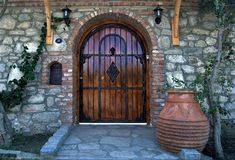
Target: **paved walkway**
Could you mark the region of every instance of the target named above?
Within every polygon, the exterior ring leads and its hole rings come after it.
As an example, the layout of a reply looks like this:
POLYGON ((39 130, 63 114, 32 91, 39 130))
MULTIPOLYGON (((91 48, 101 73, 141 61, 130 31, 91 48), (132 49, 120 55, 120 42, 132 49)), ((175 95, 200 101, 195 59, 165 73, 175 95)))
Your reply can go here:
POLYGON ((59 160, 71 160, 80 159, 103 160, 124 160, 128 159, 141 160, 155 159, 160 160, 177 160, 178 158, 174 155, 162 150, 156 143, 155 133, 154 129, 148 126, 90 126, 78 125, 72 129, 70 136, 66 139, 64 143, 58 152, 56 159, 59 160))

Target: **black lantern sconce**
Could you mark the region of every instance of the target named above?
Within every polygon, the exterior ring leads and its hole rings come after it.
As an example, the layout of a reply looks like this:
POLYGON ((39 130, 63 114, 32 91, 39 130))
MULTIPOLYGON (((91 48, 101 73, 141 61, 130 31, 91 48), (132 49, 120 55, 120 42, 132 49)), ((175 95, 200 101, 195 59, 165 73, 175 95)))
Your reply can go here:
POLYGON ((63 13, 63 18, 66 25, 69 26, 71 21, 70 20, 70 13, 72 12, 71 8, 70 10, 66 4, 66 7, 62 9, 63 13))
POLYGON ((161 20, 162 14, 163 9, 161 8, 160 7, 159 5, 153 10, 155 15, 155 20, 156 24, 160 24, 161 20))

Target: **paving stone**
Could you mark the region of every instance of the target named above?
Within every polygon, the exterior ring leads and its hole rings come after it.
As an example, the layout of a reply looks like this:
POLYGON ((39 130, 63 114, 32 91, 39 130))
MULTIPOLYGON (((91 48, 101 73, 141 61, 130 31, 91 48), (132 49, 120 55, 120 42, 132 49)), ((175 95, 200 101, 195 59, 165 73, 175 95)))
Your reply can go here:
POLYGON ((140 135, 136 134, 132 134, 131 136, 134 138, 138 137, 140 135))
POLYGON ((155 140, 151 139, 143 138, 137 137, 139 138, 134 138, 133 143, 132 141, 132 146, 140 146, 144 147, 149 146, 147 147, 152 147, 157 146, 155 144, 155 140))
POLYGON ((197 150, 193 149, 182 149, 180 153, 179 154, 181 159, 184 160, 200 160, 201 159, 201 155, 197 150))
POLYGON ((137 158, 137 156, 134 152, 126 151, 114 151, 110 153, 110 156, 116 158, 137 158))
POLYGON ((107 153, 107 152, 100 150, 93 150, 91 151, 86 151, 78 152, 77 156, 81 159, 95 159, 103 157, 106 157, 107 153))
POLYGON ((130 136, 131 132, 130 130, 125 130, 121 129, 123 130, 117 129, 113 129, 110 131, 110 135, 113 136, 130 136))
POLYGON ((67 156, 73 156, 74 154, 74 156, 78 154, 78 151, 76 150, 60 150, 57 154, 57 155, 62 156, 62 155, 67 156))
POLYGON ((78 137, 70 135, 65 141, 64 144, 79 144, 81 141, 78 137))
POLYGON ((74 150, 78 147, 77 146, 76 144, 72 145, 63 145, 61 148, 61 150, 74 150))
POLYGON ((145 158, 153 158, 158 155, 150 151, 142 150, 144 151, 140 151, 141 156, 145 158))
POLYGON ((116 147, 112 145, 101 145, 101 149, 107 152, 110 152, 118 150, 117 147, 116 147))
POLYGON ((78 149, 81 151, 82 150, 98 150, 100 147, 100 145, 96 143, 81 143, 78 145, 78 149))
POLYGON ((75 160, 79 159, 102 160, 106 159, 109 160, 128 160, 126 159, 143 160, 178 160, 177 155, 171 154, 161 149, 158 144, 155 143, 155 129, 147 126, 76 126, 71 132, 70 136, 64 142, 55 159, 60 160, 75 160), (67 143, 73 143, 72 140, 79 142, 72 144, 67 143), (97 132, 97 135, 92 134, 92 132, 97 132), (123 132, 127 134, 119 134, 123 132))
MULTIPOLYGON (((96 142, 100 141, 100 137, 96 136, 88 135, 79 135, 79 138, 84 142, 96 142)), ((79 134, 78 132, 77 134, 79 134)))
POLYGON ((119 150, 127 151, 138 152, 146 148, 138 146, 133 146, 131 147, 119 147, 119 150))
POLYGON ((93 128, 95 129, 86 129, 86 132, 81 131, 78 133, 82 133, 83 135, 83 133, 87 135, 93 135, 94 136, 107 134, 108 131, 103 129, 99 129, 93 128))
POLYGON ((180 159, 175 156, 170 155, 165 153, 163 153, 155 157, 154 158, 154 159, 159 160, 178 160, 180 159))
POLYGON ((113 145, 119 147, 126 147, 130 146, 131 139, 130 138, 116 137, 110 137, 106 136, 108 137, 103 137, 100 142, 102 144, 108 144, 113 145))

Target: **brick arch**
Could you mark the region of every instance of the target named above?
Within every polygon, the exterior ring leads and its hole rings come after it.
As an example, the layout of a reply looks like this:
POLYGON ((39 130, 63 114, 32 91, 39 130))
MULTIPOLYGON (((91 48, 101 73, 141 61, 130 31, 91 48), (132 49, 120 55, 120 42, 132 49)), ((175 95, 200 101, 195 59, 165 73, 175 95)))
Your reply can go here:
POLYGON ((79 19, 79 21, 75 26, 68 44, 70 49, 75 50, 79 47, 78 44, 74 44, 74 42, 81 42, 86 34, 96 27, 106 23, 121 23, 126 25, 131 29, 141 35, 142 40, 146 43, 148 53, 151 54, 153 51, 158 49, 157 44, 157 39, 149 23, 139 16, 137 15, 133 12, 127 10, 109 9, 104 9, 96 11, 95 11, 86 16, 81 19, 79 19))
POLYGON ((149 88, 149 94, 150 112, 151 122, 155 125, 158 107, 157 103, 161 101, 158 92, 159 88, 162 88, 164 81, 164 73, 163 69, 164 61, 164 57, 162 52, 158 50, 157 44, 157 40, 156 36, 150 26, 150 24, 140 17, 132 12, 125 10, 113 9, 104 9, 95 11, 86 16, 79 20, 75 25, 70 38, 68 42, 68 48, 66 52, 73 56, 73 97, 77 97, 73 99, 73 113, 74 121, 78 120, 77 119, 76 115, 79 111, 76 110, 76 106, 79 104, 77 99, 78 95, 77 88, 79 86, 78 81, 78 69, 77 71, 79 52, 80 48, 84 40, 92 30, 102 25, 108 24, 112 23, 125 25, 125 26, 134 31, 139 35, 145 46, 146 54, 150 57, 149 62, 150 65, 148 70, 149 82, 148 86, 149 88))

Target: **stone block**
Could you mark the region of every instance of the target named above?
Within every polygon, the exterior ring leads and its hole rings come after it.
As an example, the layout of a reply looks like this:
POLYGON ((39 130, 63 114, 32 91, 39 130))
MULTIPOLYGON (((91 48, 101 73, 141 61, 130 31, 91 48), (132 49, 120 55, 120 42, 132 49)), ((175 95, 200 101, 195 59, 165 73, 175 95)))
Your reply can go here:
POLYGON ((6 45, 10 45, 14 42, 13 41, 12 37, 5 37, 2 43, 2 44, 6 45))
POLYGON ((201 55, 202 53, 202 49, 201 48, 187 47, 189 48, 184 48, 183 51, 184 55, 201 55))
POLYGON ((22 29, 26 29, 31 27, 31 22, 24 22, 20 23, 17 27, 17 28, 22 29))
POLYGON ((31 96, 28 100, 29 103, 42 103, 44 100, 44 96, 42 94, 39 94, 31 96))
POLYGON ((171 41, 170 43, 170 38, 167 36, 161 36, 160 38, 159 36, 158 43, 160 48, 165 48, 166 49, 170 47, 171 41))
POLYGON ((200 35, 209 35, 211 33, 207 30, 196 28, 194 28, 193 31, 193 33, 200 35))
POLYGON ((42 147, 40 151, 40 155, 45 158, 46 157, 55 155, 59 148, 62 144, 63 142, 68 136, 71 130, 72 126, 71 124, 66 124, 62 126, 61 126, 53 136, 49 138, 48 142, 42 147))
POLYGON ((167 56, 166 56, 168 61, 174 63, 185 63, 186 61, 185 57, 184 57, 181 55, 169 55, 167 56))
POLYGON ((180 153, 179 154, 180 159, 183 160, 200 160, 201 158, 201 152, 200 154, 197 150, 193 149, 182 149, 180 153))
POLYGON ((0 25, 1 23, 0 28, 1 29, 5 29, 10 30, 14 29, 16 24, 16 20, 10 16, 4 16, 0 21, 0 25))
POLYGON ((211 37, 207 37, 206 39, 206 43, 209 45, 215 45, 217 41, 216 39, 211 37))
POLYGON ((45 111, 45 105, 43 104, 29 104, 31 105, 27 105, 23 106, 23 112, 26 113, 32 113, 45 111))
POLYGON ((194 73, 195 71, 194 67, 188 65, 184 65, 183 64, 182 69, 185 73, 194 73))
POLYGON ((218 51, 218 49, 213 46, 209 47, 208 47, 203 50, 204 53, 214 53, 218 51))
POLYGON ((26 21, 31 20, 31 17, 27 14, 20 14, 18 18, 19 21, 26 21))
POLYGON ((12 53, 13 49, 10 47, 6 45, 0 45, 0 55, 2 56, 12 53))
POLYGON ((25 32, 23 30, 13 30, 8 33, 11 35, 18 36, 22 35, 20 36, 25 35, 25 32))
POLYGON ((201 40, 200 40, 195 43, 195 47, 201 47, 202 48, 207 46, 205 41, 201 40))
POLYGON ((33 115, 32 119, 34 122, 45 123, 51 123, 57 121, 60 115, 60 113, 58 112, 43 112, 41 113, 37 113, 33 115))
POLYGON ((30 53, 32 53, 36 52, 36 51, 38 47, 39 43, 35 42, 28 42, 29 43, 26 43, 27 48, 28 46, 28 50, 26 50, 30 53))
POLYGON ((171 54, 178 55, 182 55, 182 50, 180 49, 175 48, 177 49, 170 49, 164 52, 166 53, 163 54, 171 54))

